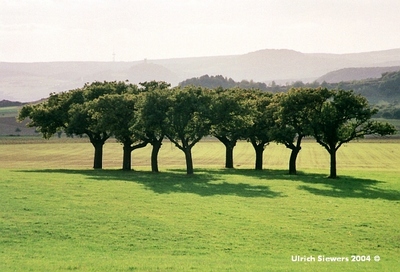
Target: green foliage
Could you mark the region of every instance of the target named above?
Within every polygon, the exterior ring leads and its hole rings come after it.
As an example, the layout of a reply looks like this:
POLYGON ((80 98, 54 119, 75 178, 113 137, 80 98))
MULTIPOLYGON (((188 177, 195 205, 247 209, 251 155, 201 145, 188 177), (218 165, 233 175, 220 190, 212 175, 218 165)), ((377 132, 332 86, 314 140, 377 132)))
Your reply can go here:
POLYGON ((389 72, 382 74, 381 80, 379 85, 378 88, 383 92, 385 96, 389 97, 398 96, 400 92, 400 71, 398 72, 389 72))
POLYGON ((211 96, 207 95, 206 91, 199 87, 188 86, 183 88, 176 88, 172 90, 172 94, 170 98, 169 107, 167 113, 167 120, 166 135, 172 142, 176 143, 178 148, 183 149, 194 146, 203 137, 209 134, 211 124, 209 107, 211 100, 211 96), (177 143, 181 140, 181 144, 177 143))
POLYGON ((52 95, 48 101, 41 104, 35 105, 26 105, 21 109, 19 113, 18 120, 21 121, 27 118, 31 121, 27 124, 30 127, 36 127, 36 130, 42 133, 43 137, 47 139, 51 137, 59 130, 64 127, 64 120, 65 112, 62 112, 59 108, 51 106, 51 100, 53 100, 55 95, 52 95))
POLYGON ((356 81, 350 81, 335 83, 328 83, 324 81, 320 83, 315 81, 310 83, 304 83, 300 81, 297 81, 290 84, 282 85, 278 85, 274 83, 268 86, 264 90, 271 92, 286 92, 292 88, 296 88, 300 87, 305 88, 316 88, 320 87, 330 89, 335 89, 352 90, 356 93, 366 97, 370 103, 377 104, 382 101, 391 102, 396 100, 400 101, 400 71, 396 72, 391 72, 383 73, 381 77, 379 78, 368 79, 356 81))
POLYGON ((222 142, 225 146, 226 149, 225 168, 233 168, 233 150, 236 144, 239 139, 245 139, 246 130, 252 123, 249 104, 246 99, 243 99, 243 94, 244 90, 239 88, 233 88, 229 89, 217 88, 213 94, 212 92, 212 99, 210 107, 211 113, 211 120, 212 124, 210 134, 222 142))
POLYGON ((324 147, 328 151, 331 156, 331 178, 336 178, 336 152, 343 144, 358 138, 362 138, 366 135, 378 134, 382 136, 394 134, 396 130, 393 126, 387 123, 381 123, 377 121, 371 121, 372 116, 378 111, 370 107, 366 98, 355 94, 351 91, 337 90, 331 92, 331 97, 322 103, 321 108, 316 110, 312 122, 312 126, 314 131, 313 135, 318 143, 324 147))
POLYGON ((388 124, 380 124, 379 122, 370 120, 377 110, 370 107, 366 98, 355 94, 351 91, 337 90, 339 91, 332 91, 332 97, 324 102, 320 110, 316 112, 315 118, 313 120, 314 135, 317 141, 327 149, 331 149, 333 147, 337 150, 341 145, 355 139, 364 137, 366 135, 377 134, 382 135, 393 134, 395 131, 394 127, 388 124))
MULTIPOLYGON (((95 149, 94 164, 94 168, 102 168, 102 149, 105 142, 115 132, 121 136, 121 128, 113 125, 117 120, 122 122, 126 119, 124 115, 126 111, 120 102, 125 100, 114 101, 122 97, 115 96, 109 97, 106 95, 113 95, 133 94, 138 92, 136 86, 128 84, 124 82, 94 82, 90 84, 85 84, 83 88, 57 94, 53 93, 47 100, 39 104, 33 105, 27 105, 22 108, 18 118, 20 121, 27 118, 31 120, 27 126, 36 127, 41 132, 44 138, 48 139, 58 132, 65 131, 67 135, 87 135, 95 149), (112 131, 116 129, 119 131, 112 131)), ((125 126, 125 131, 129 131, 129 126, 125 126)))
MULTIPOLYGON (((171 89, 169 83, 152 81, 141 83, 141 88, 126 82, 95 82, 91 84, 85 84, 83 88, 52 95, 44 103, 23 106, 18 119, 30 118, 29 126, 37 127, 46 139, 64 130, 68 135, 87 135, 95 148, 95 164, 101 165, 102 147, 107 139, 113 136, 123 144, 124 157, 123 169, 130 170, 130 154, 134 149, 144 147, 148 142, 153 145, 152 164, 157 173, 157 153, 165 136, 185 153, 188 172, 192 172, 191 148, 205 136, 212 135, 219 139, 226 147, 226 168, 233 168, 233 149, 238 139, 246 139, 252 143, 256 153, 256 169, 262 169, 263 151, 271 141, 282 143, 293 151, 290 160, 289 173, 295 173, 296 154, 300 151, 302 138, 311 135, 332 155, 343 143, 372 134, 385 135, 396 132, 393 126, 369 120, 379 111, 369 106, 367 99, 351 91, 337 90, 329 90, 325 88, 295 88, 286 93, 278 93, 274 95, 257 89, 245 89, 237 87, 229 89, 219 88, 212 90, 194 86, 178 87, 171 89)), ((337 163, 332 158, 332 165, 337 163)))
POLYGON ((396 100, 389 103, 385 103, 378 105, 377 104, 377 108, 380 110, 373 116, 376 118, 395 119, 400 119, 400 104, 398 100, 396 100))
POLYGON ((275 132, 274 139, 278 142, 285 144, 288 148, 292 147, 296 137, 303 137, 312 135, 312 118, 315 110, 321 107, 322 103, 329 97, 330 93, 326 88, 292 88, 286 93, 280 93, 275 95, 273 104, 271 105, 276 115, 277 120, 277 129, 275 132))
POLYGON ((166 120, 166 114, 169 107, 169 96, 171 95, 170 84, 163 82, 157 82, 153 81, 151 82, 140 83, 145 89, 136 97, 137 105, 137 117, 130 129, 136 136, 151 143, 161 141, 165 134, 166 120))
POLYGON ((188 86, 183 88, 178 87, 172 90, 172 94, 170 98, 169 107, 166 116, 166 123, 168 124, 165 128, 165 134, 177 147, 185 153, 187 170, 188 175, 193 173, 193 165, 191 151, 194 145, 198 142, 205 136, 209 135, 212 122, 211 121, 209 106, 211 103, 211 96, 208 91, 200 87, 188 86))
POLYGON ((141 92, 147 92, 157 90, 162 90, 169 89, 171 86, 172 85, 164 81, 153 81, 155 80, 147 82, 143 82, 139 83, 142 87, 141 92))
POLYGON ((142 87, 141 92, 136 98, 137 104, 137 116, 132 126, 129 128, 133 135, 144 142, 152 144, 151 160, 152 172, 158 172, 158 154, 165 136, 167 124, 166 122, 167 114, 169 107, 170 84, 163 82, 152 81, 150 82, 139 83, 142 87))
POLYGON ((212 114, 211 113, 212 122, 211 135, 212 135, 218 138, 225 138, 232 141, 235 141, 242 138, 245 132, 246 127, 248 127, 251 122, 249 114, 250 114, 250 110, 249 105, 243 98, 242 92, 245 90, 239 88, 225 89, 220 88, 214 92, 210 107, 212 114))
POLYGON ((248 127, 246 128, 245 137, 251 141, 255 140, 254 141, 258 143, 264 142, 267 143, 273 140, 272 139, 270 134, 270 130, 275 124, 275 120, 273 114, 274 112, 272 108, 268 107, 272 102, 272 94, 260 91, 261 90, 244 90, 243 93, 245 106, 249 107, 249 115, 250 122, 248 122, 248 127))
POLYGON ((124 94, 107 94, 88 102, 87 106, 91 114, 91 121, 97 123, 100 128, 105 131, 108 130, 119 142, 123 143, 127 141, 136 141, 132 137, 129 127, 132 125, 135 115, 135 97, 131 94, 126 93, 124 94))
POLYGON ((210 89, 221 88, 227 89, 236 87, 244 89, 256 89, 267 90, 267 87, 265 83, 250 81, 243 80, 240 82, 236 82, 231 78, 227 78, 220 75, 214 76, 204 75, 198 78, 191 78, 179 83, 179 86, 183 87, 192 85, 197 86, 208 88, 210 89))
POLYGON ((291 149, 291 153, 289 161, 289 174, 296 174, 296 160, 301 148, 301 142, 304 137, 312 135, 313 132, 312 127, 313 122, 312 119, 316 110, 321 107, 325 100, 329 97, 330 93, 326 88, 292 88, 286 93, 281 93, 275 94, 273 101, 269 106, 274 113, 275 124, 270 133, 275 142, 284 144, 287 148, 291 149))

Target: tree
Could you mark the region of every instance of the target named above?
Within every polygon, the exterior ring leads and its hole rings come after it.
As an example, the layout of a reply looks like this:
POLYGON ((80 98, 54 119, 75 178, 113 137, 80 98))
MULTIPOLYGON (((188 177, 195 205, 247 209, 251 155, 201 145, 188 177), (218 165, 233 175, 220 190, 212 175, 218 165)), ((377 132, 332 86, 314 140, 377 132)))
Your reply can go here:
POLYGON ((255 167, 256 170, 263 170, 263 153, 266 147, 273 139, 271 136, 271 131, 275 124, 275 119, 273 114, 273 110, 269 106, 272 100, 272 94, 260 91, 261 90, 248 90, 243 93, 244 97, 243 98, 245 104, 250 110, 248 118, 249 118, 248 126, 245 130, 245 138, 249 140, 254 148, 256 154, 255 167))
POLYGON ((327 89, 317 88, 318 89, 308 88, 292 88, 286 93, 276 94, 270 106, 272 107, 276 117, 276 125, 272 131, 273 137, 277 142, 285 145, 291 152, 289 163, 289 174, 295 175, 297 173, 296 164, 297 157, 301 149, 301 143, 303 138, 312 134, 311 119, 314 113, 315 109, 320 108, 323 102, 329 97, 330 93, 327 89))
POLYGON ((370 106, 366 98, 351 91, 339 90, 333 90, 329 98, 315 111, 312 124, 313 130, 313 135, 318 143, 326 149, 330 155, 330 174, 329 178, 337 178, 336 161, 336 152, 343 144, 358 138, 362 138, 366 135, 376 134, 380 136, 394 134, 396 130, 393 126, 388 123, 384 123, 371 120, 371 117, 378 111, 370 106))
POLYGON ((122 169, 127 171, 131 170, 131 155, 133 150, 147 146, 148 141, 139 138, 129 129, 135 121, 137 109, 135 107, 136 100, 133 91, 137 89, 133 86, 126 85, 127 88, 124 94, 106 94, 88 103, 87 107, 91 108, 95 114, 91 118, 93 123, 96 122, 98 126, 104 130, 108 129, 118 142, 122 143, 123 147, 123 156, 122 169))
POLYGON ((103 147, 107 139, 109 139, 111 135, 111 130, 104 130, 102 126, 99 124, 98 119, 94 116, 96 108, 95 101, 89 101, 82 104, 73 104, 69 112, 69 116, 68 125, 65 129, 66 135, 74 135, 74 134, 79 136, 86 135, 89 137, 90 141, 94 148, 94 156, 93 169, 102 169, 103 153, 103 147))
POLYGON ((68 112, 72 104, 83 103, 84 99, 82 90, 77 89, 67 92, 57 93, 51 93, 48 99, 41 103, 37 104, 29 104, 22 107, 17 118, 20 122, 29 117, 28 127, 36 127, 36 131, 40 132, 45 139, 49 139, 57 132, 66 128, 68 124, 68 112))
POLYGON ((208 93, 208 91, 200 87, 188 86, 181 88, 179 87, 172 89, 172 94, 170 98, 170 105, 166 114, 166 118, 168 125, 165 129, 165 133, 169 140, 175 144, 178 148, 184 152, 186 162, 187 174, 193 174, 192 148, 197 143, 205 136, 209 134, 211 124, 209 108, 211 97, 208 93))
POLYGON ((158 82, 152 81, 150 82, 139 83, 143 88, 137 100, 138 102, 138 109, 136 121, 130 128, 136 137, 148 142, 152 145, 151 160, 151 166, 152 172, 159 172, 158 163, 158 154, 165 136, 166 118, 166 113, 169 107, 169 102, 168 98, 170 94, 170 89, 169 91, 170 84, 162 81, 158 82))
POLYGON ((211 103, 212 119, 211 135, 215 137, 224 144, 226 152, 225 153, 225 168, 233 168, 233 151, 238 140, 244 137, 246 126, 248 126, 249 118, 248 109, 241 96, 244 90, 237 88, 227 89, 217 88, 213 94, 213 98, 211 103))
POLYGON ((100 110, 109 112, 114 110, 114 107, 102 108, 94 102, 100 97, 107 94, 118 94, 125 90, 125 82, 94 82, 90 84, 85 84, 83 88, 73 90, 56 94, 52 93, 46 101, 35 105, 27 105, 22 108, 17 119, 21 121, 26 118, 30 118, 29 127, 35 127, 42 133, 44 138, 48 139, 58 132, 64 130, 68 136, 75 135, 87 135, 95 150, 93 168, 98 169, 102 169, 103 149, 105 141, 111 136, 112 132, 109 127, 104 126, 103 121, 99 118, 101 114, 100 110))

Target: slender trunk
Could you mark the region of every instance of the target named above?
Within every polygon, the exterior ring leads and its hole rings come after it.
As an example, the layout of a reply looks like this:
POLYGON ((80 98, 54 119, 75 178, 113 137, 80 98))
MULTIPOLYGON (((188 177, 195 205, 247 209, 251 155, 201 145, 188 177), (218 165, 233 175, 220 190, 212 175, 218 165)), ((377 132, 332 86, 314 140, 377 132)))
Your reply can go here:
POLYGON ((234 168, 233 163, 233 153, 234 145, 229 144, 225 144, 226 151, 225 168, 229 168, 230 169, 234 168))
POLYGON ((156 141, 152 143, 151 163, 151 166, 152 172, 158 173, 159 172, 158 165, 158 154, 160 149, 162 145, 162 137, 160 141, 156 141))
POLYGON ((194 173, 193 168, 193 162, 192 158, 191 147, 186 147, 184 151, 185 155, 186 165, 187 170, 187 174, 190 175, 194 173))
POLYGON ((85 131, 86 135, 90 138, 90 142, 91 142, 95 150, 94 155, 94 159, 93 168, 96 169, 102 169, 103 155, 103 148, 104 144, 109 137, 110 136, 105 133, 93 133, 90 131, 85 131))
POLYGON ((253 138, 250 139, 250 140, 255 150, 256 156, 255 166, 255 170, 262 170, 263 168, 263 154, 265 147, 266 143, 262 141, 260 142, 262 143, 257 143, 257 140, 253 138))
POLYGON ((286 145, 287 147, 291 149, 291 153, 289 161, 289 174, 291 175, 295 175, 297 174, 296 163, 297 157, 301 149, 301 142, 304 136, 301 134, 299 134, 297 138, 296 145, 295 145, 292 143, 286 145))
POLYGON ((94 159, 93 168, 96 169, 102 169, 103 153, 103 148, 104 142, 102 141, 98 141, 91 144, 93 145, 95 150, 94 155, 94 159))
POLYGON ((329 154, 330 152, 330 174, 329 178, 335 179, 337 178, 336 163, 336 150, 335 148, 331 148, 329 154))
POLYGON ((127 142, 123 144, 123 155, 122 170, 126 171, 130 171, 131 169, 131 155, 132 151, 131 144, 130 142, 127 142))
POLYGON ((256 157, 255 166, 255 170, 262 170, 263 168, 263 158, 264 146, 262 145, 258 145, 255 147, 256 157))
POLYGON ((301 148, 296 148, 298 147, 291 149, 291 153, 289 163, 289 174, 291 175, 295 175, 297 174, 296 163, 297 158, 299 151, 300 153, 301 148))
POLYGON ((215 136, 220 142, 224 144, 225 148, 225 168, 233 168, 233 149, 236 145, 236 140, 229 140, 227 137, 223 136, 215 136))

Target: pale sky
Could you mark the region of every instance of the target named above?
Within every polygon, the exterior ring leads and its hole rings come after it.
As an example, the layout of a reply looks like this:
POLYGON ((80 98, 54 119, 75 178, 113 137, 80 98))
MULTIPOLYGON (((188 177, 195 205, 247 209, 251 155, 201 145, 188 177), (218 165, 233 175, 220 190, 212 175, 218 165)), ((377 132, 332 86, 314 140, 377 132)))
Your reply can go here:
POLYGON ((345 53, 362 52, 400 48, 400 0, 394 0, 0 0, 0 62, 87 61, 112 61, 114 52, 116 61, 127 61, 184 57, 210 56, 243 54, 262 49, 291 49, 306 53, 345 53))

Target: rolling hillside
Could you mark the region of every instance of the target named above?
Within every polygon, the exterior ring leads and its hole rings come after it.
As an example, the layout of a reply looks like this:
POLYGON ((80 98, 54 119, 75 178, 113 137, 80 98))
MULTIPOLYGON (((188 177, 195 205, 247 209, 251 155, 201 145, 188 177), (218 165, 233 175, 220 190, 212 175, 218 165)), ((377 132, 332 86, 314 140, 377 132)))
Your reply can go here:
POLYGON ((25 102, 37 100, 47 97, 52 92, 59 92, 81 87, 87 82, 109 80, 128 80, 134 83, 152 80, 165 80, 174 86, 186 79, 206 75, 222 75, 236 81, 247 80, 252 80, 260 82, 269 82, 274 81, 278 83, 291 82, 301 80, 306 82, 315 80, 332 71, 350 67, 379 67, 400 66, 400 49, 352 54, 321 54, 303 53, 291 50, 276 50, 266 49, 241 55, 189 58, 154 60, 145 60, 129 62, 60 62, 38 63, 10 63, 0 62, 0 99, 15 100, 25 102))
POLYGON ((374 67, 352 68, 346 68, 330 72, 321 77, 316 80, 319 82, 335 83, 348 81, 361 80, 375 78, 380 78, 383 73, 400 71, 400 66, 392 66, 388 67, 374 67))

